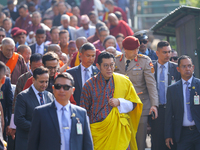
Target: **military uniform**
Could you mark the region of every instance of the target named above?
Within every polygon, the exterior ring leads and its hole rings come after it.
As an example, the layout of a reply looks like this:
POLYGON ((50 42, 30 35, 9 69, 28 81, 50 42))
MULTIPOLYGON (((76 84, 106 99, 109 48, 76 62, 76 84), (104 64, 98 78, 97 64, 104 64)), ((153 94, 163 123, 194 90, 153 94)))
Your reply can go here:
POLYGON ((116 61, 115 72, 117 72, 128 76, 133 84, 136 91, 138 93, 143 92, 139 96, 143 104, 143 110, 136 138, 137 140, 138 148, 139 150, 143 150, 145 149, 145 145, 147 125, 148 116, 150 109, 151 106, 158 106, 158 95, 156 86, 156 82, 154 76, 154 70, 153 65, 150 58, 146 55, 138 54, 136 58, 130 61, 126 71, 125 72, 126 60, 125 55, 121 54, 123 55, 120 55, 116 56, 116 61))

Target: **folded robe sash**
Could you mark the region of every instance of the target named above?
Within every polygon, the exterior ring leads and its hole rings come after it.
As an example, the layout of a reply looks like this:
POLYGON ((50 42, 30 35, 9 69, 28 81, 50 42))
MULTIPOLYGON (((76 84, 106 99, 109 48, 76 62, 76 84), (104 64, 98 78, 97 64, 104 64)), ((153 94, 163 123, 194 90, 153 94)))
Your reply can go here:
POLYGON ((126 79, 129 77, 119 74, 115 73, 113 73, 114 84, 115 86, 113 98, 123 98, 132 102, 137 103, 137 106, 134 108, 135 109, 127 114, 120 114, 117 108, 118 107, 113 107, 113 108, 107 117, 101 122, 97 122, 90 125, 94 146, 94 150, 126 150, 130 144, 130 150, 137 150, 136 135, 138 126, 142 112, 142 109, 143 105, 136 92, 130 80, 126 79))
POLYGON ((16 65, 18 60, 19 54, 18 54, 14 52, 12 56, 8 61, 6 64, 6 66, 10 68, 10 73, 11 75, 16 65))

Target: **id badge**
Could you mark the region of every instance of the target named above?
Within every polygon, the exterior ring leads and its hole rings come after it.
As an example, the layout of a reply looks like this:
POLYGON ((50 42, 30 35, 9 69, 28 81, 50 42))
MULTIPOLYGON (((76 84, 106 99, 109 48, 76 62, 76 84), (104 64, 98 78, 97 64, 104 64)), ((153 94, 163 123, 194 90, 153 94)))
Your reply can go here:
POLYGON ((175 84, 176 82, 177 81, 173 80, 171 81, 171 85, 175 84))
POLYGON ((194 105, 199 105, 199 95, 194 95, 194 105))
POLYGON ((4 92, 0 91, 0 99, 1 99, 5 98, 3 97, 3 93, 4 92))
POLYGON ((76 124, 77 128, 77 133, 78 135, 82 135, 83 133, 82 128, 82 124, 80 123, 78 123, 76 124))

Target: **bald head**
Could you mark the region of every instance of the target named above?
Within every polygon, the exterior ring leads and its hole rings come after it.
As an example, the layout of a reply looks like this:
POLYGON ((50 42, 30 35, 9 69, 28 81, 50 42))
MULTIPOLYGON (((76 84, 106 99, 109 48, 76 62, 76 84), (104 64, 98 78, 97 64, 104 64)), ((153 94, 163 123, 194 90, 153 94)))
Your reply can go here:
POLYGON ((62 52, 60 46, 57 44, 51 44, 50 46, 49 44, 48 51, 48 52, 51 51, 55 52, 59 57, 61 60, 62 54, 62 52))
POLYGON ((117 16, 113 13, 110 13, 108 16, 108 20, 111 26, 117 26, 118 24, 118 20, 117 16))
POLYGON ((84 37, 79 37, 79 39, 78 37, 76 41, 76 45, 78 49, 79 51, 81 47, 81 46, 86 43, 88 42, 86 38, 84 37))

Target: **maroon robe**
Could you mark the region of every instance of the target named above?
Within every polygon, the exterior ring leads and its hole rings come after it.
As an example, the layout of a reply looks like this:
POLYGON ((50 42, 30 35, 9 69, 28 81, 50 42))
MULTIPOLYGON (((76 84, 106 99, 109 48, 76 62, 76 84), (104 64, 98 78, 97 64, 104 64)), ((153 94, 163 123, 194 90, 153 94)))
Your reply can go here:
POLYGON ((115 37, 120 33, 121 33, 125 36, 123 37, 132 36, 134 33, 127 23, 125 21, 121 20, 119 20, 119 22, 117 26, 113 27, 110 28, 110 35, 113 35, 115 37))
POLYGON ((28 25, 32 23, 31 20, 31 18, 29 14, 28 14, 26 18, 25 17, 25 21, 22 16, 21 18, 21 16, 17 18, 15 23, 15 27, 19 27, 20 29, 24 29, 25 30, 26 29, 28 25))

